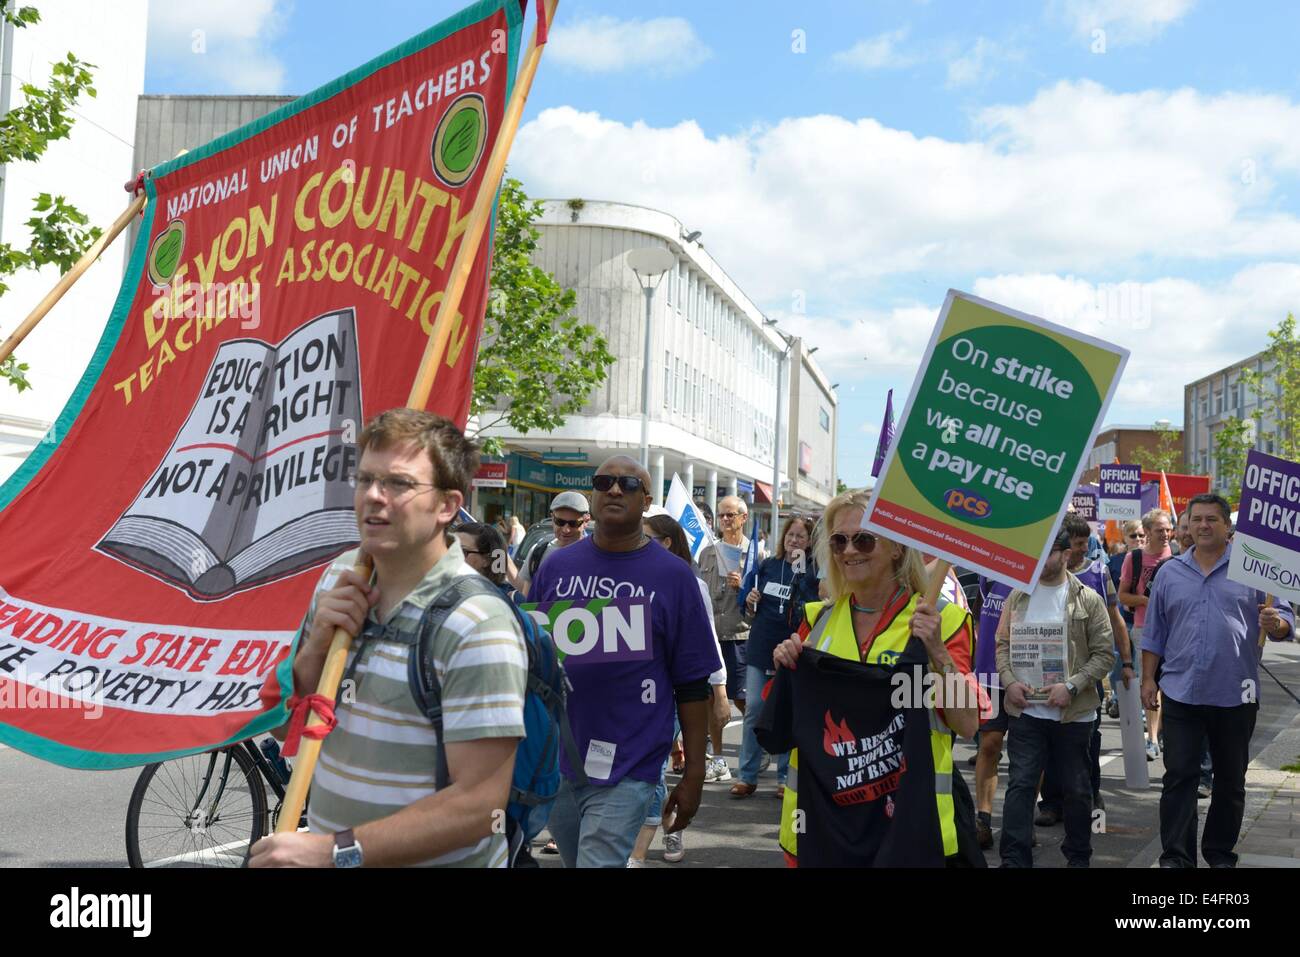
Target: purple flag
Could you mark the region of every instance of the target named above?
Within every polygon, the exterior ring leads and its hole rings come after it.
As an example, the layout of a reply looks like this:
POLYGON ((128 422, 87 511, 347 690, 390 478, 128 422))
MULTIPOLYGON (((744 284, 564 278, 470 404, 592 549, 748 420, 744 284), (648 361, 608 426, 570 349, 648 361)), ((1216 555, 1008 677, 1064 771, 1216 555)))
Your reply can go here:
POLYGON ((894 435, 894 419, 892 407, 892 388, 887 393, 887 402, 871 474, 872 478, 878 478, 894 435))

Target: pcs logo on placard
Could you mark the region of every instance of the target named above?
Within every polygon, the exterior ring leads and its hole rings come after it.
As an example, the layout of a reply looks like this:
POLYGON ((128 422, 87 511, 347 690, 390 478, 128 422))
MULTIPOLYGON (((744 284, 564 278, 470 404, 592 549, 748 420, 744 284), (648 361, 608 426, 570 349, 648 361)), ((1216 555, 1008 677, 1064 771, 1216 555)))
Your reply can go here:
POLYGON ((990 502, 977 494, 958 488, 947 490, 944 494, 944 505, 946 509, 959 517, 978 520, 986 518, 991 514, 992 510, 990 502))

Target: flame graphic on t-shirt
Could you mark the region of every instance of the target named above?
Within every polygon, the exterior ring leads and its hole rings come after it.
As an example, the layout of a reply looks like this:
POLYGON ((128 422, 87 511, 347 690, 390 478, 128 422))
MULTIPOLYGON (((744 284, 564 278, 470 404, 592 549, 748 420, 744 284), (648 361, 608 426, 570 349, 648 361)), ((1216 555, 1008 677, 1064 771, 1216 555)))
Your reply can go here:
POLYGON ((835 756, 844 753, 844 747, 837 749, 835 745, 855 740, 855 735, 847 725, 846 721, 842 719, 839 723, 835 723, 828 708, 825 714, 824 750, 829 755, 835 756))

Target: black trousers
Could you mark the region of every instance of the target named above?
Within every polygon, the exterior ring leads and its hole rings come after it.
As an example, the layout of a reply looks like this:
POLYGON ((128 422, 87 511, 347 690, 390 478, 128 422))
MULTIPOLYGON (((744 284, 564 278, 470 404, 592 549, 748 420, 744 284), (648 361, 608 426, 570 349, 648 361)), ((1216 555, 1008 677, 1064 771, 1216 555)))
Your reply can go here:
MULTIPOLYGON (((1063 819, 1063 790, 1050 763, 1044 774, 1038 806, 1040 810, 1054 812, 1063 819)), ((1101 734, 1100 729, 1101 709, 1098 707, 1089 746, 1090 772, 1090 781, 1093 795, 1099 794, 1101 781, 1100 766, 1101 734)))
POLYGON ((1245 704, 1231 708, 1184 704, 1164 694, 1162 706, 1162 726, 1165 737, 1163 791, 1160 801, 1161 863, 1166 866, 1197 867, 1197 789, 1201 776, 1202 746, 1207 737, 1213 765, 1213 785, 1200 851, 1210 866, 1235 866, 1238 858, 1233 849, 1238 839, 1244 812, 1248 750, 1258 714, 1258 704, 1245 704))
POLYGON ((1091 797, 1089 766, 1089 751, 1092 723, 1063 723, 1023 715, 1010 719, 1006 742, 1010 760, 1008 787, 1004 797, 1000 853, 1004 867, 1032 867, 1033 809, 1040 773, 1049 766, 1062 784, 1065 836, 1061 849, 1068 862, 1087 865, 1091 856, 1091 797))

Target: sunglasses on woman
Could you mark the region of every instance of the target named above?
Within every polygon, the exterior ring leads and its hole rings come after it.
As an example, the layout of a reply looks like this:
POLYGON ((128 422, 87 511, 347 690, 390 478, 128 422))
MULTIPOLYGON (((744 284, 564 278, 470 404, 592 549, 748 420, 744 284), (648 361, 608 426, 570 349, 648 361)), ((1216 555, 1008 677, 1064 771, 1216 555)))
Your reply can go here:
POLYGON ((836 554, 843 553, 851 540, 856 552, 863 554, 870 554, 874 549, 877 543, 877 537, 865 531, 855 533, 851 537, 840 533, 835 533, 829 536, 829 542, 832 552, 836 554))
POLYGON ((600 492, 609 492, 616 482, 624 493, 634 493, 645 488, 640 477, 629 475, 620 476, 602 475, 595 475, 592 480, 593 488, 600 492))

